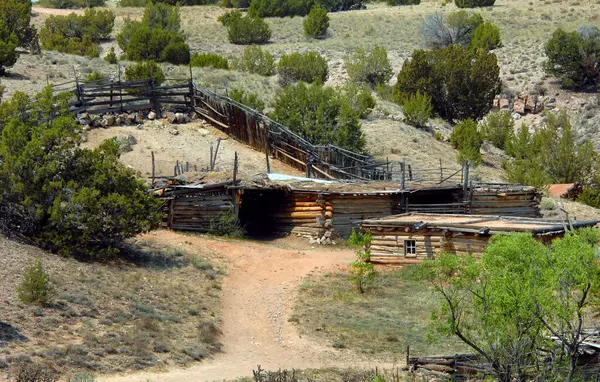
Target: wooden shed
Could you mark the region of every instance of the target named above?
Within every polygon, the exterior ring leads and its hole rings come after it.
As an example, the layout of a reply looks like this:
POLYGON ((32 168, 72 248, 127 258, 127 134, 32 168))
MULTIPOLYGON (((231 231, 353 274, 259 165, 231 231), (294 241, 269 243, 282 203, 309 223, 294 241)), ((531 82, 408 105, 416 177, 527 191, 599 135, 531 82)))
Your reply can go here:
POLYGON ((599 221, 575 221, 567 222, 556 220, 546 220, 531 218, 508 217, 485 215, 451 215, 411 213, 376 219, 369 219, 364 221, 362 227, 370 231, 372 235, 371 249, 371 261, 377 263, 393 263, 397 264, 416 263, 428 258, 434 258, 438 253, 449 252, 459 254, 471 254, 479 257, 484 251, 491 236, 513 232, 529 232, 535 237, 546 242, 563 235, 569 229, 595 226, 599 221))
POLYGON ((491 215, 529 217, 535 218, 541 216, 539 205, 542 195, 535 187, 519 185, 501 184, 477 184, 469 187, 470 195, 468 196, 470 208, 468 213, 482 215, 491 215))

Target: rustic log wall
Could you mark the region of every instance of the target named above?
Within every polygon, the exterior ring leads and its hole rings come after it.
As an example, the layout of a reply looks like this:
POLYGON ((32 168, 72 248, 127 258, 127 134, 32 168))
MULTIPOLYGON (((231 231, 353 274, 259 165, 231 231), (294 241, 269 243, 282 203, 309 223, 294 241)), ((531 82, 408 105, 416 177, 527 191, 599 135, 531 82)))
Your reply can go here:
POLYGON ((541 194, 534 189, 522 190, 523 191, 482 190, 474 189, 472 192, 470 210, 470 214, 485 215, 516 216, 521 217, 541 217, 539 205, 541 198, 541 194))

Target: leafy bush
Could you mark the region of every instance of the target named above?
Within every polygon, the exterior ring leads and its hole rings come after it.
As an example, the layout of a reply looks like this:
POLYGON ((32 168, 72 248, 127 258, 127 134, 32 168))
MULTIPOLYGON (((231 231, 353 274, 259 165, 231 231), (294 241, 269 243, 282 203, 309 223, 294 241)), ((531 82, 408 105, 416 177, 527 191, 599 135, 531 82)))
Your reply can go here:
POLYGON ((501 39, 500 30, 497 26, 486 20, 483 24, 481 24, 474 30, 473 37, 469 44, 469 47, 477 49, 477 48, 484 49, 488 51, 498 48, 502 47, 502 43, 501 39))
POLYGON ((439 12, 431 15, 423 21, 422 32, 428 45, 433 48, 446 48, 451 45, 455 44, 459 44, 466 47, 473 39, 476 29, 484 23, 482 16, 478 12, 470 16, 465 10, 451 13, 445 17, 439 12))
POLYGON ((343 93, 353 110, 357 112, 360 118, 365 118, 372 111, 376 104, 376 101, 369 86, 365 84, 358 84, 348 81, 342 89, 343 93))
POLYGON ((15 375, 15 382, 58 382, 60 379, 60 373, 50 365, 45 363, 29 362, 22 361, 17 365, 15 375))
POLYGON ((27 49, 33 53, 40 53, 39 43, 36 28, 30 25, 31 17, 31 10, 32 4, 30 1, 14 0, 4 0, 0 2, 0 41, 6 42, 6 36, 16 35, 18 42, 18 46, 27 49), (8 28, 7 32, 2 31, 3 28, 8 28))
POLYGON ((49 305, 52 301, 55 291, 49 275, 44 269, 40 258, 38 258, 32 262, 24 269, 22 282, 18 290, 19 299, 24 302, 29 303, 36 303, 42 305, 49 305))
POLYGON ((10 32, 4 21, 0 19, 0 75, 3 75, 6 67, 11 67, 16 63, 18 56, 16 49, 19 44, 18 38, 16 34, 10 32))
POLYGON ((242 18, 243 14, 239 11, 235 10, 234 11, 230 11, 225 13, 220 16, 219 16, 217 20, 222 23, 223 26, 227 27, 234 22, 242 18))
POLYGON ((118 59, 116 54, 115 53, 114 47, 111 47, 109 53, 108 52, 104 58, 105 61, 111 64, 116 64, 118 63, 118 59))
POLYGON ((600 184, 597 169, 598 154, 594 151, 592 143, 588 140, 581 142, 576 141, 574 132, 566 112, 562 111, 556 114, 548 113, 542 127, 535 130, 533 134, 529 132, 529 128, 525 125, 507 142, 506 151, 512 158, 504 164, 508 181, 518 183, 540 187, 552 183, 572 183, 577 182, 594 187, 600 184))
POLYGON ((315 84, 310 85, 300 82, 295 85, 286 86, 276 99, 272 118, 286 126, 313 144, 333 144, 352 151, 363 152, 365 145, 365 140, 361 128, 359 115, 352 107, 343 93, 331 88, 315 84))
POLYGON ((125 52, 125 59, 136 61, 151 60, 161 62, 169 62, 175 64, 188 64, 190 59, 189 46, 184 42, 184 37, 180 32, 180 21, 179 8, 160 3, 150 3, 146 8, 141 22, 126 19, 124 27, 117 37, 118 46, 125 52))
POLYGON ((419 128, 424 127, 431 116, 432 112, 431 97, 418 91, 413 95, 412 95, 400 102, 403 107, 406 122, 411 125, 419 128))
POLYGON ((264 101, 259 98, 257 94, 243 91, 243 90, 234 88, 229 91, 229 97, 235 101, 247 106, 261 113, 263 112, 265 105, 264 101))
POLYGON ((152 79, 156 85, 160 85, 165 81, 165 77, 162 69, 156 62, 152 61, 148 61, 146 62, 142 62, 131 65, 125 68, 125 77, 127 81, 131 81, 152 79))
POLYGON ((118 5, 121 7, 145 7, 150 2, 147 0, 119 0, 118 5))
POLYGON ((221 0, 220 5, 226 8, 242 8, 247 9, 250 5, 250 0, 221 0))
POLYGON ((227 20, 227 28, 229 41, 234 44, 242 45, 257 44, 262 44, 268 42, 271 36, 271 32, 267 23, 262 19, 258 17, 253 17, 248 15, 243 17, 237 18, 233 17, 227 20))
POLYGON ((457 7, 462 8, 467 8, 482 7, 493 6, 496 0, 455 0, 455 3, 457 7))
POLYGON ((393 74, 392 68, 387 56, 387 51, 384 47, 375 46, 369 54, 363 49, 359 49, 355 50, 345 57, 344 62, 349 77, 352 81, 360 83, 366 83, 373 87, 377 85, 387 83, 391 78, 393 74))
POLYGON ((95 376, 94 375, 87 372, 81 372, 69 377, 68 382, 97 382, 97 380, 95 376))
POLYGON ((372 283, 377 275, 373 265, 370 261, 370 250, 367 248, 370 246, 371 238, 370 233, 361 238, 357 238, 364 248, 357 250, 357 259, 350 264, 350 276, 349 281, 355 284, 360 294, 364 293, 368 285, 372 283))
POLYGON ((252 0, 249 9, 249 14, 254 16, 265 17, 306 16, 316 4, 324 8, 329 12, 334 12, 360 9, 364 9, 364 0, 323 0, 319 1, 313 0, 252 0))
POLYGON ((399 5, 416 5, 420 4, 421 0, 387 0, 388 5, 394 6, 399 5))
POLYGON ((219 69, 229 69, 229 64, 227 59, 217 54, 207 53, 199 53, 195 52, 192 56, 190 60, 190 65, 194 67, 211 67, 219 69))
POLYGON ((274 17, 297 16, 304 16, 308 14, 315 3, 315 0, 251 0, 249 9, 248 10, 249 15, 259 17, 274 17))
POLYGON ((272 56, 268 51, 262 49, 258 46, 254 45, 244 49, 244 51, 241 57, 233 62, 237 70, 258 74, 265 76, 269 76, 274 74, 275 70, 274 58, 272 56))
POLYGON ((304 33, 306 37, 309 37, 317 39, 321 39, 325 37, 329 26, 329 17, 327 14, 327 10, 323 8, 319 4, 313 6, 311 10, 306 18, 303 22, 304 33))
POLYGON ((94 71, 87 76, 86 81, 88 83, 101 83, 104 81, 105 77, 103 74, 98 72, 99 71, 94 71))
POLYGON ((489 114, 480 124, 480 130, 483 139, 488 141, 497 147, 504 150, 506 147, 507 143, 514 133, 515 124, 511 114, 509 111, 500 111, 489 114))
POLYGON ((454 126, 450 139, 451 144, 459 151, 459 158, 458 156, 459 163, 463 164, 469 161, 474 165, 478 165, 482 159, 480 151, 483 141, 478 130, 477 123, 471 119, 467 119, 454 126))
POLYGON ((346 244, 353 247, 363 248, 367 245, 371 243, 372 239, 371 231, 367 230, 365 231, 352 228, 352 231, 349 237, 346 241, 346 244))
POLYGON ((218 217, 210 221, 209 234, 217 236, 223 236, 235 238, 242 238, 246 236, 245 229, 241 225, 239 219, 232 209, 228 211, 221 213, 218 217))
POLYGON ((65 254, 75 254, 88 257, 98 257, 117 254, 116 246, 125 239, 157 227, 161 217, 157 211, 158 201, 148 194, 145 182, 136 178, 136 173, 119 162, 119 148, 114 140, 107 141, 94 150, 80 148, 81 136, 80 127, 72 115, 68 114, 68 102, 71 97, 70 93, 54 96, 51 86, 31 99, 19 91, 0 105, 0 231, 25 237, 50 250, 65 254))
POLYGON ((328 70, 327 61, 320 55, 314 52, 308 52, 304 54, 299 53, 295 53, 283 55, 279 61, 277 70, 279 74, 281 81, 284 86, 293 82, 302 81, 309 83, 316 81, 323 83, 326 81, 328 74, 328 70))
POLYGON ((101 7, 105 5, 105 0, 40 0, 36 2, 37 6, 52 8, 64 9, 83 8, 101 7))
POLYGON ((496 56, 492 53, 481 50, 475 50, 464 48, 458 45, 452 45, 448 48, 430 51, 416 50, 413 54, 411 59, 405 61, 399 74, 397 83, 394 88, 395 100, 402 100, 419 92, 430 96, 433 109, 439 116, 449 121, 468 119, 479 119, 489 112, 494 98, 500 87, 499 68, 496 56))
POLYGON ((600 65, 597 64, 600 60, 600 31, 596 26, 581 28, 579 31, 567 32, 562 29, 558 29, 554 32, 552 38, 545 44, 545 52, 548 58, 545 68, 548 73, 557 77, 562 81, 563 86, 570 88, 581 89, 589 88, 593 89, 597 89, 600 82, 600 65))
POLYGON ((79 16, 74 13, 67 16, 51 16, 46 19, 43 26, 40 31, 40 41, 43 49, 50 50, 55 50, 60 52, 93 57, 99 57, 98 46, 99 42, 109 39, 114 25, 115 16, 111 11, 105 10, 95 10, 86 10, 84 14, 79 16))

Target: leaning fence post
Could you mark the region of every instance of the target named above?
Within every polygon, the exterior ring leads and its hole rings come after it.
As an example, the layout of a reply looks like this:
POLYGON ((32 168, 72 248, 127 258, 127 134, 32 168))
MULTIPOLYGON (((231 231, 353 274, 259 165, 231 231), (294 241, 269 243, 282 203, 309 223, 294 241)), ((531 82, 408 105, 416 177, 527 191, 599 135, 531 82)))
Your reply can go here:
POLYGON ((467 161, 464 165, 463 169, 464 173, 463 186, 463 197, 466 202, 468 199, 468 185, 469 173, 469 169, 470 161, 467 161))

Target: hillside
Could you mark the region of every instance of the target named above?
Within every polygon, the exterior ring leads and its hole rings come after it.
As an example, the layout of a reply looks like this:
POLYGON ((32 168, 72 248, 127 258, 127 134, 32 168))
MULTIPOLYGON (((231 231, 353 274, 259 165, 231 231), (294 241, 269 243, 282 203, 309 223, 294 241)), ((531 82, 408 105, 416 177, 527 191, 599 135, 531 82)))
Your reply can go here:
MULTIPOLYGON (((504 46, 494 51, 498 56, 504 83, 503 92, 513 94, 522 92, 543 93, 550 98, 555 98, 555 106, 568 108, 580 131, 580 136, 596 140, 597 101, 592 94, 570 93, 558 89, 554 81, 543 73, 543 45, 556 27, 572 28, 585 24, 594 23, 600 5, 588 0, 575 3, 563 0, 545 1, 546 7, 535 6, 531 3, 513 0, 499 0, 493 8, 480 10, 483 16, 501 27, 504 46)), ((288 52, 314 50, 327 57, 330 75, 326 85, 336 86, 344 83, 346 76, 343 63, 344 55, 354 48, 371 48, 375 43, 386 48, 395 73, 399 71, 405 59, 409 57, 414 49, 425 46, 419 30, 423 18, 435 12, 448 13, 458 10, 452 3, 442 7, 439 2, 425 0, 418 6, 390 7, 380 4, 369 4, 366 10, 332 13, 327 39, 315 41, 307 40, 302 33, 302 18, 266 19, 273 31, 272 42, 265 46, 276 58, 288 52)), ((455 165, 456 152, 447 145, 434 139, 434 132, 439 131, 446 139, 450 132, 449 125, 437 120, 431 120, 429 132, 404 125, 401 107, 380 100, 374 111, 363 123, 369 152, 381 160, 389 157, 393 161, 404 159, 416 166, 423 167, 438 163, 440 159, 447 165, 455 165)), ((114 78, 118 77, 116 67, 99 58, 92 59, 53 52, 44 52, 36 57, 24 53, 3 83, 6 87, 5 96, 9 97, 17 89, 31 92, 39 90, 50 80, 58 83, 73 79, 74 70, 82 77, 96 70, 114 78)), ((216 19, 227 10, 216 6, 187 7, 182 14, 182 28, 193 51, 218 53, 225 56, 238 56, 244 48, 228 42, 225 29, 216 19)), ((199 84, 221 92, 235 87, 255 92, 269 104, 273 101, 280 86, 276 76, 265 77, 234 71, 194 68, 194 79, 199 84)), ((492 148, 486 153, 483 166, 476 171, 483 181, 501 181, 503 172, 499 165, 503 157, 492 148)), ((110 1, 107 6, 117 14, 113 36, 122 28, 124 18, 140 18, 143 11, 139 8, 120 8, 110 1)), ((65 14, 69 11, 35 8, 33 21, 38 27, 49 14, 65 14)), ((190 69, 166 64, 167 78, 188 78, 190 69)), ((541 120, 541 116, 528 116, 522 119, 535 126, 541 120)), ((112 46, 118 48, 115 40, 101 45, 104 53, 112 46)))

